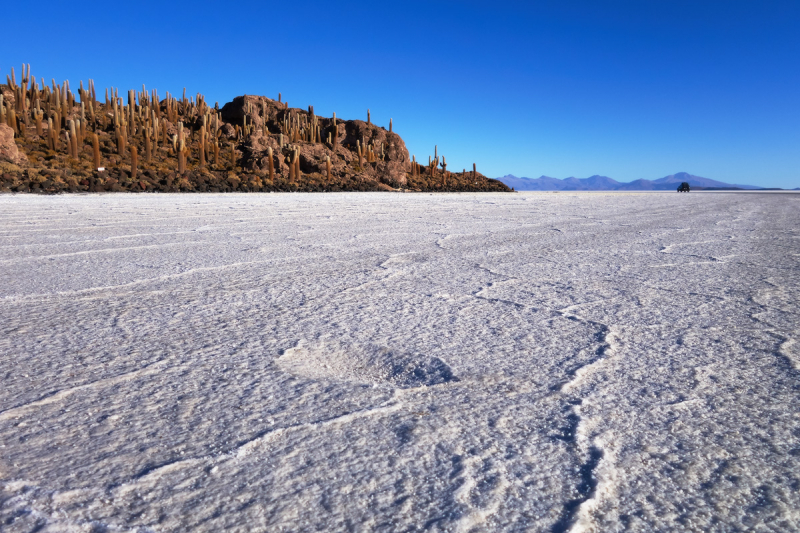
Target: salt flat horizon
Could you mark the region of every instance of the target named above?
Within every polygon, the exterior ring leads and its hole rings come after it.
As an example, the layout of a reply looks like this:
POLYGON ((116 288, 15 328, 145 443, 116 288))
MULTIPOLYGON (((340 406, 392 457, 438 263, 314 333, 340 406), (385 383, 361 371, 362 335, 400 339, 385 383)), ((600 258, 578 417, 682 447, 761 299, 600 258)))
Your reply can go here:
POLYGON ((361 193, 0 195, 0 477, 0 523, 4 531, 313 531, 317 530, 448 531, 800 531, 800 347, 798 337, 800 213, 796 191, 631 192, 529 191, 517 193, 361 193))

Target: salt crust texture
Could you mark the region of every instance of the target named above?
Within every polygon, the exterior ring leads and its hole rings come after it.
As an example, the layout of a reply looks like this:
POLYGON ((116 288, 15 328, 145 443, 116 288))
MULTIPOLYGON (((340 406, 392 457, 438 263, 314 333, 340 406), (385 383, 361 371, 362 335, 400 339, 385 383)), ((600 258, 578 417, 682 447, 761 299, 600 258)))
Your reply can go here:
POLYGON ((800 531, 800 267, 800 194, 353 194, 0 196, 0 528, 4 531, 547 531, 800 531))

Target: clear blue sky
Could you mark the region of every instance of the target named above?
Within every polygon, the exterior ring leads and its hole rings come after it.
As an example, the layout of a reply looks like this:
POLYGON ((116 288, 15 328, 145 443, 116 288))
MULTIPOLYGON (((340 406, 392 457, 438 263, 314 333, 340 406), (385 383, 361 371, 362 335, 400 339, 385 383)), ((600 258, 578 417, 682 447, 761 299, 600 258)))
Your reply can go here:
POLYGON ((28 62, 37 78, 77 81, 93 78, 98 87, 157 88, 160 93, 203 92, 209 101, 224 103, 243 92, 277 97, 279 90, 293 107, 313 104, 318 115, 363 118, 370 107, 374 122, 387 125, 390 117, 412 154, 425 161, 436 143, 452 171, 477 163, 479 170, 493 178, 509 173, 519 176, 587 177, 599 173, 619 180, 654 179, 680 171, 729 182, 794 188, 800 186, 800 2, 679 0, 504 2, 294 2, 189 2, 183 3, 63 2, 14 3, 13 23, 5 24, 0 77, 28 62))

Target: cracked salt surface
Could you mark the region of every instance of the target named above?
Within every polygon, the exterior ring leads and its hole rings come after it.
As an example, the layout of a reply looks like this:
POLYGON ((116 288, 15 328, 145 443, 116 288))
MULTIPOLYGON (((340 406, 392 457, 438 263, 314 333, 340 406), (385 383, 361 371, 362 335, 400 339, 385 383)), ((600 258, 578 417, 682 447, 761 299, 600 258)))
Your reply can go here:
POLYGON ((376 531, 800 531, 800 281, 800 194, 503 194, 411 195, 370 193, 299 195, 162 195, 0 196, 0 527, 1 531, 376 531))

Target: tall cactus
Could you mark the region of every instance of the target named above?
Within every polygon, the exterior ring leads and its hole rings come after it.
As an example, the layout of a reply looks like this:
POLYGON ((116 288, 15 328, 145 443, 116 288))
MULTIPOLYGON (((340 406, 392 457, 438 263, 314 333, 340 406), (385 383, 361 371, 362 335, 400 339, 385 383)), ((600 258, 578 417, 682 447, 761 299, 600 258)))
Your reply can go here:
POLYGON ((43 128, 42 124, 43 116, 43 112, 39 109, 34 109, 34 116, 37 134, 40 138, 43 137, 43 128))
POLYGON ((94 169, 97 170, 101 167, 100 159, 100 155, 99 140, 97 133, 92 133, 93 157, 93 161, 94 169))
POLYGON ((335 151, 338 145, 338 127, 337 123, 336 114, 334 111, 333 116, 333 129, 332 133, 333 139, 333 148, 335 151))
POLYGON ((8 125, 12 128, 15 134, 19 135, 20 131, 17 124, 16 113, 14 108, 9 108, 7 116, 8 125))
POLYGON ((205 128, 201 128, 199 132, 200 133, 199 138, 199 162, 200 168, 205 168, 206 160, 205 132, 205 128))
POLYGON ((131 166, 131 171, 130 175, 131 179, 136 179, 138 172, 138 152, 135 146, 131 145, 129 149, 130 150, 131 166))
POLYGON ((78 138, 76 133, 75 120, 69 120, 69 126, 71 155, 77 160, 79 156, 78 151, 78 138))
POLYGON ((184 140, 181 135, 178 141, 177 147, 178 153, 178 172, 181 176, 185 173, 186 167, 186 155, 185 144, 184 140))
POLYGON ((269 178, 272 182, 274 179, 274 169, 273 154, 273 150, 270 146, 268 149, 268 155, 269 161, 268 159, 269 178))
POLYGON ((145 128, 144 134, 145 154, 145 162, 149 164, 151 161, 152 154, 151 145, 150 132, 149 128, 145 128))
POLYGON ((55 131, 53 125, 53 119, 48 116, 48 125, 47 144, 49 149, 55 151, 56 149, 57 139, 55 131))

